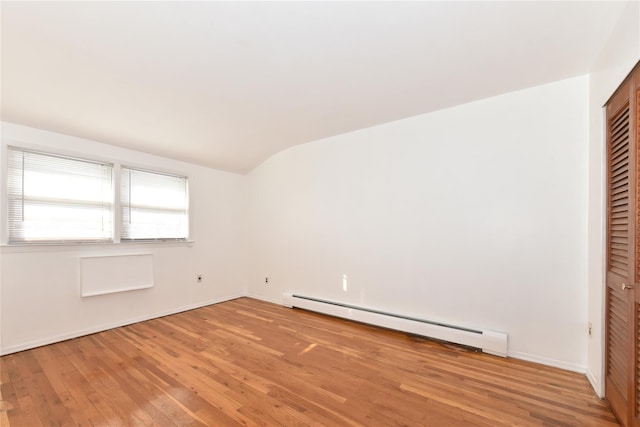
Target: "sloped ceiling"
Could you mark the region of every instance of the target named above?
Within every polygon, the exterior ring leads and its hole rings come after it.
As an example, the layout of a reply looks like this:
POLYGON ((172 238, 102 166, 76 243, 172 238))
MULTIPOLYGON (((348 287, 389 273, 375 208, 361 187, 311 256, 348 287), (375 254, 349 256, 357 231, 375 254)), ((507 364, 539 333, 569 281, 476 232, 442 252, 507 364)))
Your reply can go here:
POLYGON ((622 13, 627 2, 121 2, 1 2, 1 120, 82 137, 244 174, 273 154, 294 145, 544 83, 588 73, 596 55, 622 13))

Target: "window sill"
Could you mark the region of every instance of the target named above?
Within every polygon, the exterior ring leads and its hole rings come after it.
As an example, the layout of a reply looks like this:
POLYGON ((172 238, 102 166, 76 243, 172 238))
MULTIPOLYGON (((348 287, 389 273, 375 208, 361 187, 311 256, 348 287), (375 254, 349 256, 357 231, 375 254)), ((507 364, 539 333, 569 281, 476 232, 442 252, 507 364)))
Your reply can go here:
POLYGON ((111 250, 118 251, 124 248, 159 247, 192 247, 195 242, 190 239, 185 241, 148 241, 122 242, 118 243, 108 242, 100 243, 92 242, 82 243, 78 242, 72 243, 46 243, 4 244, 0 245, 0 253, 24 253, 47 252, 73 251, 92 250, 98 249, 103 250, 111 250))

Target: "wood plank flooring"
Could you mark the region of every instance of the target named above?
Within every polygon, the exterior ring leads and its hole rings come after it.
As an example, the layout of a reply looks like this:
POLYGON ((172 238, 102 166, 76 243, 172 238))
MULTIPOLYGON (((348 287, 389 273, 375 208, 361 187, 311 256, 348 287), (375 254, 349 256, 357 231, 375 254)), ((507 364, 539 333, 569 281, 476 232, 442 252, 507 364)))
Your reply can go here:
POLYGON ((0 358, 0 423, 3 427, 70 426, 228 426, 247 425, 278 426, 593 426, 619 426, 605 402, 597 398, 583 375, 516 360, 499 358, 403 334, 245 298, 239 299, 6 356, 0 358))

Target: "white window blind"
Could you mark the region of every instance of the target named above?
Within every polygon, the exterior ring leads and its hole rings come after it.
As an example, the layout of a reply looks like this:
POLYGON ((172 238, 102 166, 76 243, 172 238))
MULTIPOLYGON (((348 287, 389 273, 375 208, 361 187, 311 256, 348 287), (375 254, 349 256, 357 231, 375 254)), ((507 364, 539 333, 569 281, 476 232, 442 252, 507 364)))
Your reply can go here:
POLYGON ((122 166, 121 171, 121 187, 120 191, 122 218, 121 240, 185 240, 188 236, 188 181, 186 177, 135 169, 122 166))
POLYGON ((96 241, 101 242, 113 240, 113 165, 109 164, 10 147, 7 151, 8 163, 8 221, 9 243, 46 242, 75 242, 96 241))

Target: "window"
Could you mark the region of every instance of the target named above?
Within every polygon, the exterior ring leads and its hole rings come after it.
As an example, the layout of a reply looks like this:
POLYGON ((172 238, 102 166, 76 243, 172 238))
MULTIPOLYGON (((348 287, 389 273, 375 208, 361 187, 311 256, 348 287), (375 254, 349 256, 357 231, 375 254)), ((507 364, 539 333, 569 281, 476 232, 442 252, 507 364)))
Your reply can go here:
POLYGON ((10 243, 75 241, 88 241, 101 242, 113 240, 113 165, 51 154, 8 147, 7 153, 8 161, 8 238, 10 243))
POLYGON ((48 243, 101 243, 145 241, 185 241, 188 237, 188 177, 122 166, 118 164, 108 163, 8 146, 7 151, 7 204, 8 232, 7 239, 9 244, 48 243))
POLYGON ((135 169, 122 166, 121 171, 120 200, 122 217, 121 240, 185 240, 188 236, 188 181, 186 177, 135 169))

